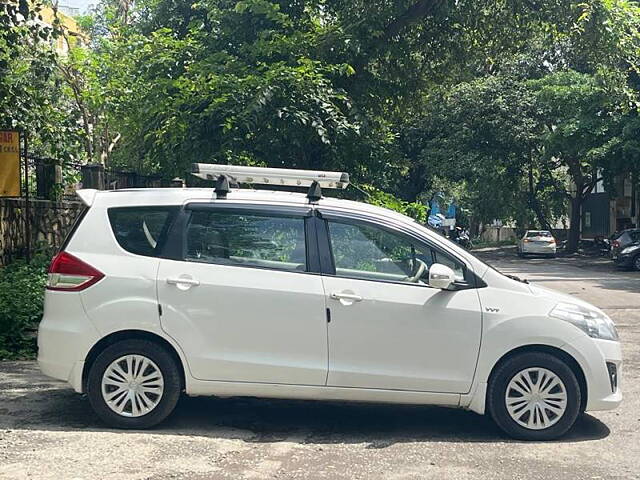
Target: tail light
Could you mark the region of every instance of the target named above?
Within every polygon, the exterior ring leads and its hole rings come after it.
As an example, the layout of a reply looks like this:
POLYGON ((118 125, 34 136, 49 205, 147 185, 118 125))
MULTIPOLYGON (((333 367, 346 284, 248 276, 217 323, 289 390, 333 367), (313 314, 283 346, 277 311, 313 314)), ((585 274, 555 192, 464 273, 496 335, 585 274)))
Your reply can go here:
POLYGON ((619 248, 620 246, 620 242, 616 240, 615 239, 612 243, 612 247, 615 248, 619 248))
POLYGON ((104 277, 104 274, 93 267, 74 256, 64 251, 54 257, 49 268, 48 273, 47 289, 61 291, 81 291, 96 283, 104 277))

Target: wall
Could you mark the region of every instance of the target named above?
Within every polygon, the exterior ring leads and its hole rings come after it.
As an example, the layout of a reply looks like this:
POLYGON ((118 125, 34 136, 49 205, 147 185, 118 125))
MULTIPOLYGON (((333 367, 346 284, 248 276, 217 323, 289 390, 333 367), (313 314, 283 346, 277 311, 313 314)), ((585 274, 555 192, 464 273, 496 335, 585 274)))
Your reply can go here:
POLYGON ((487 242, 497 242, 502 241, 511 240, 516 238, 516 233, 514 228, 510 227, 500 226, 502 227, 491 226, 487 226, 480 235, 480 240, 487 242))
MULTIPOLYGON (((78 214, 82 211, 83 205, 78 202, 54 202, 46 200, 30 200, 30 218, 32 250, 39 246, 47 246, 51 248, 56 248, 60 246, 78 214)), ((24 220, 25 200, 14 198, 0 198, 0 265, 5 265, 17 257, 25 255, 25 224, 24 220)))

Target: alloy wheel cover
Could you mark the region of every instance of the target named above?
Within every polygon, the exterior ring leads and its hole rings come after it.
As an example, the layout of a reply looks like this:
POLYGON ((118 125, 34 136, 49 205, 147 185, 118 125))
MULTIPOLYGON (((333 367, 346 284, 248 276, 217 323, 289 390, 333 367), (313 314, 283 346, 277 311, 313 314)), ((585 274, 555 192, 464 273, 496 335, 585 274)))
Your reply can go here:
POLYGON ((566 411, 568 399, 566 387, 558 375, 547 369, 540 367, 529 367, 515 374, 508 383, 505 394, 505 404, 509 415, 518 425, 531 430, 541 430, 551 427, 559 421, 566 411))
POLYGON ((164 381, 162 373, 158 366, 150 359, 142 355, 136 354, 127 354, 113 361, 106 369, 102 377, 101 388, 103 398, 108 407, 118 415, 126 417, 139 417, 147 414, 157 407, 161 400, 164 392, 164 381))

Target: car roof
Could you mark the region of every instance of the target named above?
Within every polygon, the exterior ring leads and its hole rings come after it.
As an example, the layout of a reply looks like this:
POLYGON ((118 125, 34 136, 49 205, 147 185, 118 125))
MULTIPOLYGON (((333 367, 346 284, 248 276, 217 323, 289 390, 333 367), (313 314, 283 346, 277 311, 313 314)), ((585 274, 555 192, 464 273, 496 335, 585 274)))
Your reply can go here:
MULTIPOLYGON (((107 190, 103 191, 89 190, 77 190, 78 194, 83 201, 90 206, 111 207, 125 206, 178 205, 193 201, 210 201, 234 203, 254 203, 280 205, 293 205, 306 206, 311 205, 305 193, 286 191, 261 190, 238 188, 231 189, 225 200, 217 200, 213 188, 140 188, 134 189, 107 190)), ((383 216, 396 221, 408 221, 415 222, 412 218, 391 210, 362 202, 323 196, 313 207, 327 208, 336 210, 366 213, 376 216, 383 216)))

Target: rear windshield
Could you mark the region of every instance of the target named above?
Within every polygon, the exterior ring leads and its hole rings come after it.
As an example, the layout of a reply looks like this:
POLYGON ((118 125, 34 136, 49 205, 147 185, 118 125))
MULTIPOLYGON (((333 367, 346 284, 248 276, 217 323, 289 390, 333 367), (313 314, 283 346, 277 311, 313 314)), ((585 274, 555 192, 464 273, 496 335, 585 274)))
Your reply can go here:
POLYGON ((108 212, 109 220, 116 239, 119 245, 128 252, 145 256, 158 256, 168 228, 179 207, 167 206, 161 207, 128 207, 110 208, 108 212))
POLYGON ((527 238, 536 237, 550 237, 552 236, 550 232, 546 231, 528 231, 526 235, 527 238))

